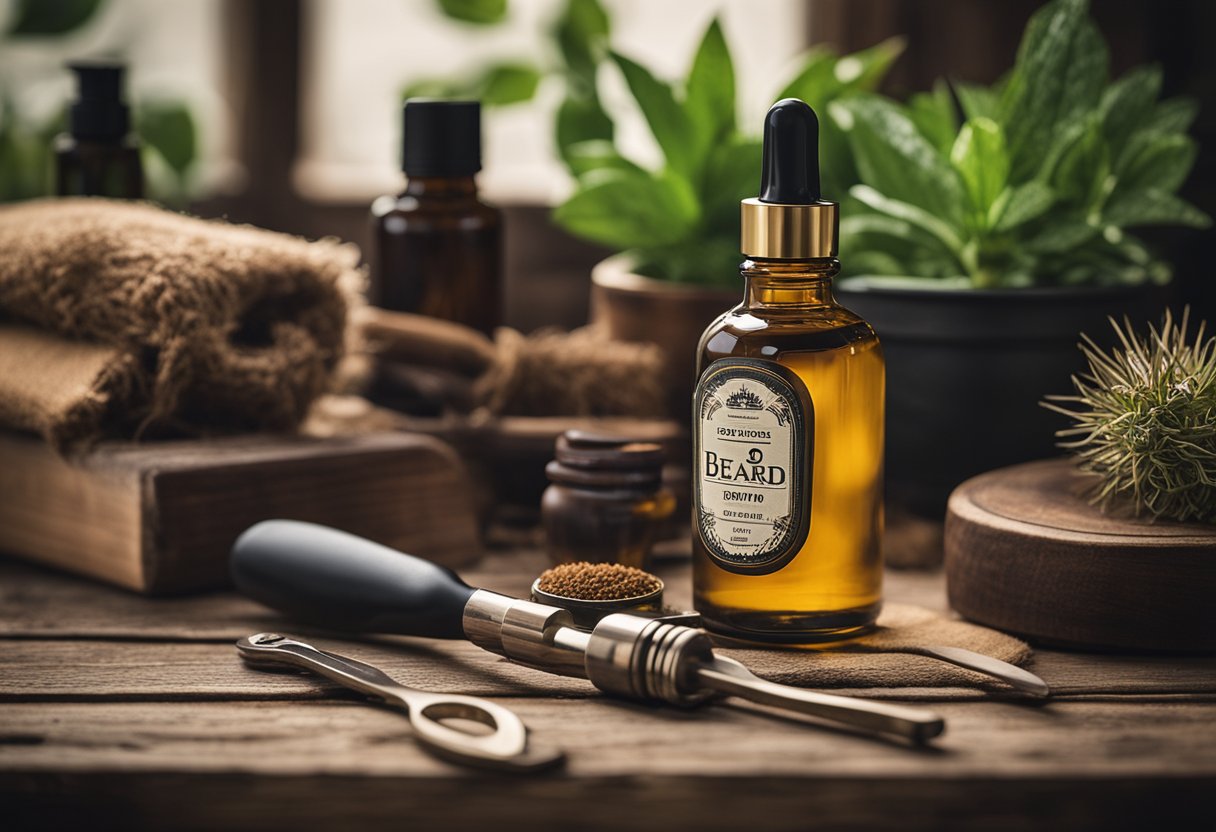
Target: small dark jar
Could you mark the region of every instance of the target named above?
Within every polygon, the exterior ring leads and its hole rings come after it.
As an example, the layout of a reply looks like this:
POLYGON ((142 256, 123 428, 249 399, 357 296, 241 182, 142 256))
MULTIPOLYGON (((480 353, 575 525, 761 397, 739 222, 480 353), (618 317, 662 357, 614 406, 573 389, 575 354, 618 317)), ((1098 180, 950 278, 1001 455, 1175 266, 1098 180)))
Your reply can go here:
POLYGON ((662 471, 665 455, 662 445, 569 430, 556 440, 556 459, 548 464, 545 471, 551 483, 542 497, 542 518, 553 563, 584 561, 617 563, 647 569, 650 549, 661 527, 675 509, 675 496, 662 485, 662 471))

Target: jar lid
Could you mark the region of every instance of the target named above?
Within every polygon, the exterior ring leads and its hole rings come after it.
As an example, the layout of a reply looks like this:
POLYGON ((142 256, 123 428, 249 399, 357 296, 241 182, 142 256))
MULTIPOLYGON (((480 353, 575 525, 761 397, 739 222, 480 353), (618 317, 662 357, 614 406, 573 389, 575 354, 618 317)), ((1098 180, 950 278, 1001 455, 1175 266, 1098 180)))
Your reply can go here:
POLYGON ((664 463, 666 455, 664 447, 659 443, 633 440, 627 437, 606 435, 579 430, 568 430, 557 439, 555 449, 556 460, 564 465, 581 469, 596 470, 643 471, 655 476, 664 463))
POLYGON ((646 470, 584 469, 570 466, 556 460, 547 463, 545 471, 550 482, 592 488, 626 490, 650 493, 658 490, 661 485, 661 473, 658 469, 646 470))

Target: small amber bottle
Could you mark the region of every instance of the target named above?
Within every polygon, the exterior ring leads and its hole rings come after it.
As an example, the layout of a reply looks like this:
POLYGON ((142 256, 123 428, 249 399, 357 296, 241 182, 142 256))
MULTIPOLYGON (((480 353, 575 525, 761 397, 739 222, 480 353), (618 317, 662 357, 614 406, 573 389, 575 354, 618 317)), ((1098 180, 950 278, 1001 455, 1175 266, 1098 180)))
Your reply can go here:
POLYGON ((381 197, 372 204, 373 243, 370 302, 383 308, 432 316, 461 323, 489 334, 501 323, 501 211, 480 201, 474 176, 481 168, 480 105, 475 101, 411 99, 404 105, 403 169, 408 182, 402 195, 381 197))
POLYGON ((837 270, 838 205, 820 199, 816 116, 809 106, 794 98, 776 103, 766 116, 761 196, 742 203, 744 301, 711 324, 700 341, 694 411, 694 601, 708 628, 750 640, 793 643, 833 640, 863 631, 875 622, 881 603, 882 460, 885 361, 872 327, 833 300, 831 281, 837 270))
POLYGON ((78 96, 68 111, 68 131, 56 137, 54 144, 56 160, 56 193, 60 196, 99 196, 115 198, 138 199, 143 197, 143 174, 138 140, 130 131, 130 111, 122 96, 123 64, 79 62, 68 65, 77 76, 78 96))

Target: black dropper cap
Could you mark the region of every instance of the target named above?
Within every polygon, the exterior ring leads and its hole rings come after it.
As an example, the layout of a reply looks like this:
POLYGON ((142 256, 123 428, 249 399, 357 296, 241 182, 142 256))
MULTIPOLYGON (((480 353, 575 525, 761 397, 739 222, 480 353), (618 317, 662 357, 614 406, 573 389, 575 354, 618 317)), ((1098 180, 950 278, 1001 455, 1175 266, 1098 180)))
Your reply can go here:
POLYGON ((403 133, 403 170, 409 177, 456 177, 473 175, 481 169, 480 107, 479 101, 466 101, 427 99, 410 99, 404 104, 403 133))
POLYGON ((762 177, 759 197, 745 198, 741 203, 741 251, 748 257, 771 259, 798 260, 835 257, 837 253, 839 205, 821 198, 818 153, 818 120, 812 108, 801 100, 789 98, 775 103, 765 116, 763 135, 762 177))
POLYGON ((764 120, 762 174, 759 200, 764 203, 777 204, 815 204, 821 199, 818 153, 818 120, 812 108, 800 99, 788 98, 776 102, 769 110, 764 120))
POLYGON ((130 109, 122 99, 122 86, 125 67, 122 63, 100 62, 75 62, 68 65, 77 77, 78 96, 69 109, 69 132, 78 139, 101 141, 115 141, 125 136, 130 128, 130 109))

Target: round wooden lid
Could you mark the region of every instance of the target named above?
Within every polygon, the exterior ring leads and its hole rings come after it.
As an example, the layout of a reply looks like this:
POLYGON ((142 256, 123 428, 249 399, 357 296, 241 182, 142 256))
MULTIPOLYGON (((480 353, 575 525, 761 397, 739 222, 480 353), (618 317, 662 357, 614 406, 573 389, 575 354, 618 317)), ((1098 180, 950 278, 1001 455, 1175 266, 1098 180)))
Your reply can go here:
POLYGON ((1095 478, 1079 473, 1068 459, 1030 463, 992 471, 969 480, 957 488, 948 502, 945 539, 945 565, 951 606, 969 619, 1036 640, 1065 646, 1158 651, 1216 651, 1216 527, 1107 515, 1087 502, 1095 478))

